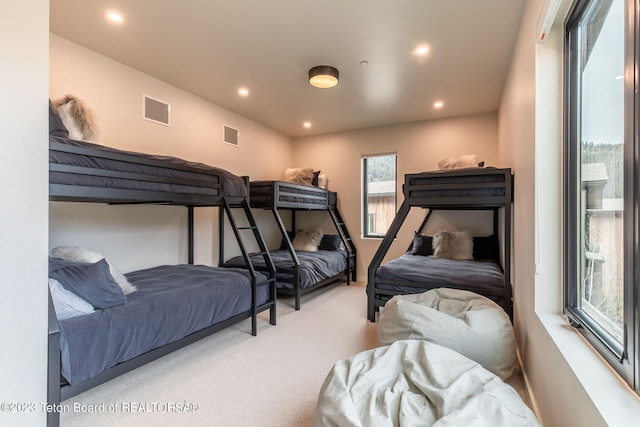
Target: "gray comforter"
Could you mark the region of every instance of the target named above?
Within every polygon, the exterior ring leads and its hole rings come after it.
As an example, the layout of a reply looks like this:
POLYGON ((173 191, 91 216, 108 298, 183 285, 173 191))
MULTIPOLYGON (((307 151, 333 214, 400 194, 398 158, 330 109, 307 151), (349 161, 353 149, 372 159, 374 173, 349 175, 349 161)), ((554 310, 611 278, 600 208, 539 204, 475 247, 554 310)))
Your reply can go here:
MULTIPOLYGON (((320 250, 316 251, 297 251, 296 253, 300 263, 299 280, 301 289, 308 287, 320 282, 325 279, 335 276, 346 271, 347 265, 347 252, 340 250, 331 251, 327 250, 320 250)), ((276 284, 277 288, 293 289, 293 274, 292 270, 294 266, 292 258, 287 250, 279 250, 270 252, 273 261, 276 267, 276 284)), ((261 255, 251 254, 251 260, 255 268, 266 268, 264 259, 261 255)), ((227 261, 227 264, 234 266, 245 266, 243 256, 238 256, 227 261)))
MULTIPOLYGON (((434 286, 454 288, 461 286, 466 289, 472 287, 483 294, 503 295, 504 281, 504 276, 500 266, 491 261, 465 260, 453 260, 416 255, 405 254, 381 266, 376 272, 376 278, 392 281, 402 280, 411 282, 424 283, 434 286)), ((408 291, 407 286, 382 284, 377 284, 376 288, 403 291, 408 291)), ((414 289, 410 293, 418 292, 414 289)))
MULTIPOLYGON (((60 321, 61 368, 63 377, 72 385, 82 382, 109 368, 149 351, 180 339, 190 334, 250 310, 251 302, 251 286, 248 271, 243 269, 217 268, 199 265, 177 265, 156 267, 126 274, 128 280, 139 289, 128 295, 128 303, 88 314, 60 321)), ((257 305, 266 302, 269 296, 268 286, 259 286, 257 296, 257 305)))
POLYGON ((201 194, 216 196, 247 197, 247 186, 242 178, 222 169, 173 157, 148 154, 120 150, 96 144, 49 135, 51 142, 129 156, 133 160, 161 162, 155 165, 101 158, 96 156, 63 152, 50 149, 48 161, 52 164, 71 165, 85 168, 139 174, 148 179, 121 178, 55 171, 50 171, 50 182, 55 184, 74 185, 83 185, 95 187, 156 191, 175 193, 201 194))

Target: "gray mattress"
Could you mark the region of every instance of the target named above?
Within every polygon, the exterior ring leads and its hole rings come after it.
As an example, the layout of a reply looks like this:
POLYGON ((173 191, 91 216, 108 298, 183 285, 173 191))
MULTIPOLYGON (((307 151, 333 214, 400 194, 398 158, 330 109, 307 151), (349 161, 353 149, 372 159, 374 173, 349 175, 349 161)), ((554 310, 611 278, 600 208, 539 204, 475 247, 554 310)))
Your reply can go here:
MULTIPOLYGON (((300 262, 299 278, 300 282, 300 288, 303 289, 316 284, 327 278, 335 276, 346 271, 347 265, 347 252, 340 250, 328 251, 330 250, 319 250, 317 251, 297 251, 296 254, 300 262)), ((278 289, 294 289, 293 280, 294 276, 292 272, 294 265, 288 250, 279 250, 269 252, 276 268, 276 285, 278 289)), ((256 254, 251 254, 251 259, 252 263, 255 268, 266 268, 263 256, 256 254)), ((234 266, 245 266, 243 256, 238 256, 227 261, 226 264, 234 266)))
MULTIPOLYGON (((499 265, 492 261, 482 260, 453 260, 416 255, 407 253, 378 268, 376 272, 376 278, 388 281, 404 281, 427 284, 431 287, 439 287, 473 289, 484 295, 504 295, 504 275, 499 265)), ((383 284, 377 283, 376 288, 380 289, 398 291, 404 293, 414 293, 423 292, 426 290, 412 287, 392 284, 383 284)))
POLYGON ((120 150, 96 144, 50 135, 50 142, 92 150, 97 154, 101 152, 126 155, 129 161, 116 160, 98 157, 89 153, 85 154, 68 153, 51 148, 49 152, 49 161, 51 165, 68 165, 87 168, 83 173, 73 173, 50 170, 49 180, 52 184, 75 185, 133 190, 158 191, 169 193, 181 193, 214 196, 247 197, 247 186, 242 178, 222 169, 173 157, 147 154, 120 150), (92 175, 91 171, 132 173, 137 176, 120 177, 92 175), (145 179, 135 179, 142 175, 145 179))
MULTIPOLYGON (((161 266, 129 273, 126 278, 139 289, 127 296, 128 301, 123 305, 95 311, 94 313, 60 321, 61 371, 64 378, 72 385, 82 382, 111 367, 232 317, 251 310, 251 283, 248 271, 243 269, 217 268, 200 265, 161 266)), ((258 286, 257 305, 264 303, 269 299, 269 285, 258 286)), ((258 273, 258 281, 265 277, 258 273)))

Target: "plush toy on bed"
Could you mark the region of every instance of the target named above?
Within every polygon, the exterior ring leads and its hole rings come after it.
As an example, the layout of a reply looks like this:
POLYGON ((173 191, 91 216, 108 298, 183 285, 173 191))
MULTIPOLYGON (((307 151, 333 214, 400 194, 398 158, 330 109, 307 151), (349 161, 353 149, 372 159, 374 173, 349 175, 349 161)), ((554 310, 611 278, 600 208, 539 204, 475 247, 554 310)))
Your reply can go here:
POLYGON ((72 95, 65 95, 64 97, 52 101, 65 126, 69 132, 69 138, 75 140, 94 141, 97 135, 97 126, 94 113, 90 108, 85 105, 83 101, 72 95))
POLYGON ((296 234, 294 238, 292 243, 295 250, 309 251, 317 251, 320 243, 322 241, 323 233, 320 229, 315 229, 309 233, 309 231, 299 230, 296 234))
POLYGON ((474 153, 469 155, 464 155, 457 157, 444 159, 438 162, 439 169, 443 170, 447 170, 463 168, 472 167, 483 167, 485 162, 478 162, 477 157, 474 153))

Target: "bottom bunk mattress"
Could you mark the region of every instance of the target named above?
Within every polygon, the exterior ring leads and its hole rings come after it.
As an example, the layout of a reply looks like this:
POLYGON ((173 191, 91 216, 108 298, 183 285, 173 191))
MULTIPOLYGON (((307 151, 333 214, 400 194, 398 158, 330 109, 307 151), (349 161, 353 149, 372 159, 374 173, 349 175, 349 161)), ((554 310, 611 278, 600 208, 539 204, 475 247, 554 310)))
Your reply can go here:
POLYGON ((483 295, 500 296, 504 295, 504 288, 505 284, 503 271, 499 265, 493 261, 485 260, 455 260, 440 258, 434 258, 430 256, 412 255, 407 253, 378 268, 376 272, 376 281, 380 280, 387 283, 376 283, 376 289, 395 291, 402 293, 415 293, 424 292, 425 289, 411 287, 411 283, 417 283, 428 284, 430 288, 439 287, 455 288, 471 290, 483 295))
MULTIPOLYGON (((300 290, 314 285, 324 280, 346 272, 347 268, 347 260, 348 252, 341 250, 320 250, 316 251, 295 251, 300 263, 299 276, 300 290)), ((288 250, 279 250, 270 252, 271 257, 276 267, 276 285, 278 289, 286 289, 290 290, 294 289, 293 261, 288 250)), ((258 269, 265 269, 266 265, 263 256, 258 254, 250 254, 251 260, 254 267, 258 269)), ((246 265, 242 256, 237 256, 227 261, 225 265, 243 267, 246 265)))
MULTIPOLYGON (((74 385, 90 378, 118 364, 242 313, 251 310, 251 279, 246 269, 217 268, 200 265, 167 265, 133 272, 126 275, 129 280, 138 290, 127 295, 127 303, 60 321, 61 373, 68 383, 74 385)), ((257 295, 257 305, 264 303, 269 300, 269 285, 258 286, 257 295)), ((259 274, 258 281, 266 279, 259 274)))

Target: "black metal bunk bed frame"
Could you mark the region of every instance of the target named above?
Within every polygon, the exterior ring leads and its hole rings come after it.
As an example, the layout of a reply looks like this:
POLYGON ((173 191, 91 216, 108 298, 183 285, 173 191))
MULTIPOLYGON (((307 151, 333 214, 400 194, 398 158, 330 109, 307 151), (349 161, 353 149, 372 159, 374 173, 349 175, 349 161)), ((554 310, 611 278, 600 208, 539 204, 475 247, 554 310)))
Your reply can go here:
MULTIPOLYGON (((251 334, 257 336, 257 314, 269 309, 269 321, 271 325, 276 325, 276 303, 275 268, 263 238, 255 222, 249 206, 249 178, 244 176, 247 197, 232 197, 158 191, 136 190, 50 183, 48 200, 116 204, 150 204, 180 206, 187 206, 188 224, 188 264, 194 264, 194 207, 219 207, 219 216, 224 222, 224 216, 228 217, 251 277, 251 309, 173 342, 121 363, 77 385, 61 384, 60 359, 60 329, 50 292, 48 307, 48 382, 47 389, 48 403, 53 410, 47 412, 47 426, 58 426, 60 413, 56 409, 61 402, 199 340, 246 319, 251 318, 251 334), (240 230, 250 230, 264 258, 267 269, 267 279, 259 282, 240 230), (269 301, 257 306, 256 288, 265 283, 269 285, 269 301), (240 208, 250 226, 238 228, 233 211, 240 208)), ((218 188, 221 193, 221 184, 201 183, 186 178, 165 177, 95 168, 49 163, 50 171, 93 176, 157 182, 196 187, 218 188)), ((69 145, 50 141, 49 150, 90 156, 136 164, 204 174, 217 175, 217 171, 207 171, 187 165, 168 165, 161 160, 143 158, 122 153, 69 145)), ((224 236, 220 230, 220 239, 224 236)))
MULTIPOLYGON (((422 231, 434 210, 489 210, 493 212, 493 232, 495 236, 499 229, 498 213, 501 208, 505 211, 502 226, 504 287, 501 295, 490 295, 500 298, 500 304, 512 319, 513 313, 512 291, 510 277, 512 226, 513 179, 510 168, 470 168, 450 171, 439 171, 410 174, 405 175, 405 181, 403 186, 404 200, 375 254, 368 268, 368 281, 367 285, 368 301, 368 319, 374 323, 376 319, 376 312, 393 296, 401 292, 377 288, 377 284, 387 284, 411 287, 426 291, 435 287, 431 284, 398 280, 390 281, 377 278, 376 273, 402 225, 412 207, 429 209, 417 233, 422 231)), ((474 291, 471 286, 467 290, 474 291)))
MULTIPOLYGON (((327 211, 348 253, 346 274, 348 286, 352 280, 357 281, 356 247, 347 229, 343 219, 337 207, 337 203, 331 203, 329 196, 329 190, 281 181, 254 181, 249 184, 252 189, 262 186, 265 195, 269 193, 269 197, 251 198, 251 208, 260 208, 271 211, 284 240, 287 244, 287 248, 294 266, 288 270, 280 267, 279 271, 293 274, 293 289, 277 289, 280 293, 294 296, 295 310, 299 310, 301 295, 340 279, 344 273, 340 273, 334 276, 325 279, 303 289, 300 288, 299 272, 301 264, 295 251, 291 240, 278 209, 285 209, 292 212, 291 225, 292 231, 296 231, 296 212, 301 211, 322 210, 327 211)), ((222 246, 220 250, 220 265, 224 265, 224 255, 222 246)))

